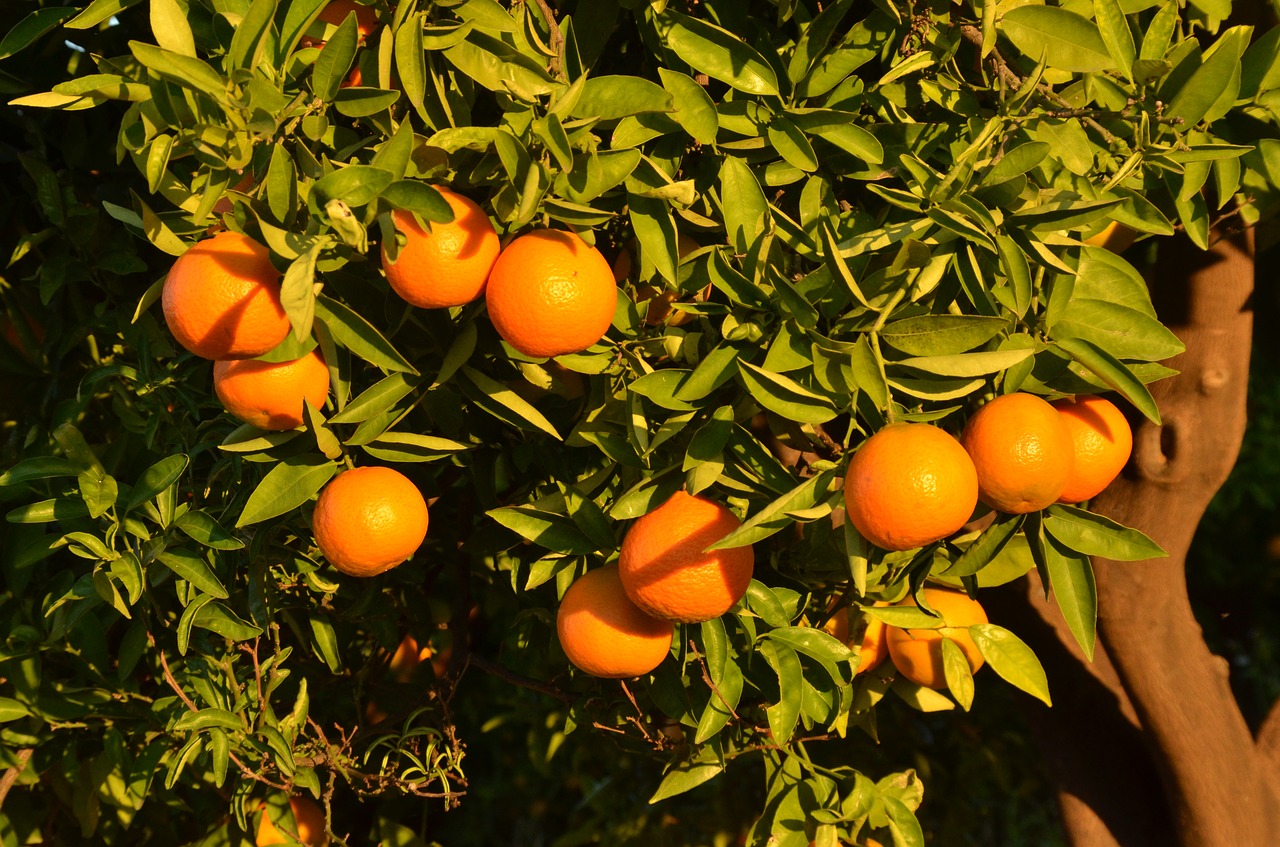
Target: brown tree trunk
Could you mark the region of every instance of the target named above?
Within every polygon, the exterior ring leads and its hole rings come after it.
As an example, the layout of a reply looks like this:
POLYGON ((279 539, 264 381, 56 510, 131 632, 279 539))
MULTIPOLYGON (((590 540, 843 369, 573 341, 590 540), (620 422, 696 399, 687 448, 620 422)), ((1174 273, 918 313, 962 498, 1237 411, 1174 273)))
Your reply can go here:
MULTIPOLYGON (((1169 557, 1135 564, 1096 559, 1100 644, 1115 671, 1098 668, 1088 675, 1119 696, 1111 705, 1120 713, 1095 713, 1101 738, 1118 739, 1117 719, 1129 703, 1143 742, 1142 753, 1131 745, 1079 743, 1089 716, 1045 716, 1043 734, 1061 756, 1064 819, 1077 846, 1175 844, 1191 847, 1274 847, 1280 843, 1280 778, 1274 765, 1280 730, 1269 723, 1256 744, 1230 691, 1227 663, 1209 652, 1190 607, 1185 580, 1186 556, 1196 528, 1208 504, 1235 464, 1243 434, 1252 327, 1253 245, 1250 233, 1200 251, 1184 240, 1164 243, 1150 282, 1159 317, 1187 344, 1187 351, 1170 363, 1181 375, 1151 386, 1164 420, 1159 427, 1144 421, 1135 427, 1135 452, 1129 471, 1092 504, 1096 510, 1148 534, 1169 552, 1169 557), (1116 767, 1133 780, 1146 769, 1158 775, 1172 826, 1144 833, 1121 825, 1115 794, 1094 792, 1094 799, 1071 792, 1072 769, 1088 766, 1088 756, 1100 756, 1099 771, 1114 775, 1116 767)), ((1136 784, 1127 798, 1141 815, 1153 807, 1136 784)), ((1086 711, 1105 705, 1105 698, 1088 698, 1073 690, 1075 706, 1086 711)), ((1053 641, 1064 644, 1061 629, 1038 639, 1037 648, 1054 655, 1053 641)))

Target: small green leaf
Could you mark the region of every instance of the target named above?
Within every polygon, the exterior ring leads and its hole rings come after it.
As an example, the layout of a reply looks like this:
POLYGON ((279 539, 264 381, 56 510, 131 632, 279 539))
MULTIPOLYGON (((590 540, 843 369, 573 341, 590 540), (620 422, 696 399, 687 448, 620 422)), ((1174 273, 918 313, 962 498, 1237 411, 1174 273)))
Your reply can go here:
POLYGON ((500 524, 532 542, 548 549, 571 555, 583 555, 598 552, 599 545, 586 536, 570 518, 528 506, 517 506, 489 510, 486 514, 500 524))
POLYGON ((242 720, 233 713, 223 709, 215 708, 207 708, 199 711, 189 711, 181 715, 175 723, 173 729, 177 731, 199 731, 214 728, 218 728, 243 732, 246 728, 242 720))
POLYGON ((1109 386, 1121 394, 1153 423, 1160 426, 1161 417, 1153 397, 1143 383, 1117 359, 1088 340, 1077 338, 1057 338, 1053 343, 1109 386))
POLYGON ((189 464, 189 458, 184 454, 175 454, 157 462, 144 471, 133 488, 125 507, 125 511, 129 511, 156 496, 174 484, 189 464))
POLYGON ((976 574, 993 561, 1022 527, 1024 516, 998 514, 996 520, 976 538, 944 573, 947 577, 961 577, 976 574))
POLYGON ((1044 527, 1051 535, 1068 548, 1087 556, 1096 556, 1117 561, 1141 561, 1168 556, 1166 551, 1140 531, 1122 525, 1106 517, 1075 506, 1052 505, 1044 517, 1044 527))
POLYGON ((56 6, 36 9, 28 14, 12 27, 0 42, 0 60, 6 59, 30 45, 43 35, 56 27, 80 10, 73 7, 56 6))
POLYGON ((388 371, 399 371, 417 375, 416 371, 384 336, 368 321, 344 304, 322 295, 316 298, 316 316, 326 326, 337 342, 371 364, 388 371))
POLYGON ((1013 8, 1004 14, 998 26, 1023 54, 1035 62, 1043 57, 1050 68, 1081 73, 1101 71, 1113 68, 1115 64, 1097 27, 1092 21, 1064 8, 1050 6, 1031 5, 1013 8))
POLYGON ((227 590, 203 557, 184 549, 169 549, 157 555, 158 560, 181 578, 186 580, 213 598, 224 599, 229 596, 227 590))
POLYGON ((250 496, 235 526, 240 527, 248 526, 289 512, 311 499, 338 471, 338 465, 322 457, 313 455, 301 455, 285 458, 264 477, 250 496))
POLYGON ((825 423, 838 415, 830 400, 807 389, 788 377, 770 372, 740 359, 738 363, 738 376, 756 401, 765 408, 793 421, 815 424, 825 423))
POLYGON ((943 637, 941 641, 941 652, 945 678, 948 688, 958 704, 966 711, 971 710, 974 694, 974 681, 968 661, 961 649, 951 638, 943 637))
POLYGON ((1039 699, 1048 705, 1052 705, 1049 693, 1047 678, 1039 660, 1028 646, 1012 632, 993 624, 977 624, 969 627, 970 634, 982 655, 995 672, 1011 684, 1039 699))
POLYGON ((1067 548, 1050 534, 1044 538, 1044 555, 1053 595, 1071 632, 1088 660, 1093 661, 1096 638, 1097 595, 1093 569, 1089 558, 1067 548))
POLYGON ((704 747, 691 759, 677 763, 669 768, 658 788, 649 799, 650 805, 686 792, 712 779, 724 770, 724 764, 716 759, 711 747, 704 747))

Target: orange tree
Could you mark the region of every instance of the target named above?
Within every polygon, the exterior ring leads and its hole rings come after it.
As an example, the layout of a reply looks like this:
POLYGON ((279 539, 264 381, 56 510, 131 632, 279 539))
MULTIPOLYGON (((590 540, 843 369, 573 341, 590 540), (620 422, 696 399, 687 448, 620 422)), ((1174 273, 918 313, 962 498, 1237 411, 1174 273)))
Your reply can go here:
MULTIPOLYGON (((1054 682, 1023 638, 981 607, 987 590, 1032 572, 1079 655, 1094 656, 1099 592, 1090 557, 1124 564, 1165 555, 1146 534, 1062 499, 1073 462, 1072 430, 1049 402, 1103 393, 1150 430, 1183 343, 1158 318, 1136 260, 1174 235, 1202 250, 1268 212, 1279 152, 1273 131, 1280 34, 1227 25, 1229 3, 917 4, 747 0, 546 2, 372 0, 327 11, 325 0, 99 0, 10 10, 0 54, 16 142, 4 150, 25 180, 8 188, 15 241, 4 283, 6 367, 15 372, 0 494, 6 504, 0 673, 1 835, 7 843, 235 843, 263 832, 321 842, 303 794, 320 799, 331 839, 423 844, 422 796, 432 815, 484 792, 521 793, 564 746, 588 809, 565 839, 749 844, 926 843, 917 813, 927 788, 905 760, 875 773, 843 737, 874 737, 903 711, 966 710, 997 677, 1049 704, 1054 682), (496 790, 468 772, 466 753, 503 722, 525 726, 533 761, 496 790), (230 383, 306 357, 328 370, 323 403, 295 377, 233 390, 230 383), (891 661, 862 665, 865 631, 880 632, 891 661), (752 807, 705 790, 748 776, 752 807), (721 816, 682 802, 719 796, 721 816)), ((1250 819, 1266 844, 1279 832, 1270 799, 1250 819)))

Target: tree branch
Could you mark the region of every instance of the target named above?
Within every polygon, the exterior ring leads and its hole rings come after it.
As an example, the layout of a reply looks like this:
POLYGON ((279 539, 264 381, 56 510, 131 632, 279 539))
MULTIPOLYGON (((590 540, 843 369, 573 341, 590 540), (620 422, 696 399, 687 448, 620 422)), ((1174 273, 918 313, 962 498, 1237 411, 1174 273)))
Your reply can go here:
POLYGON ((7 795, 20 775, 25 769, 34 752, 34 748, 26 748, 18 751, 17 755, 18 763, 7 769, 0 778, 0 808, 2 808, 7 795))

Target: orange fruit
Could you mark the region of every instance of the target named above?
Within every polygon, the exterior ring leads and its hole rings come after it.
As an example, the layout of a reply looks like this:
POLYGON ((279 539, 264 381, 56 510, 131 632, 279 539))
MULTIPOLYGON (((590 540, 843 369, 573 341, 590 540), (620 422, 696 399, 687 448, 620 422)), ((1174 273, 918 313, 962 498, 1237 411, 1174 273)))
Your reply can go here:
POLYGON ((978 499, 978 481, 973 462, 959 442, 940 428, 924 423, 901 423, 887 425, 867 439, 855 452, 847 470, 843 492, 847 514, 858 531, 875 546, 894 551, 913 549, 947 537, 961 528, 971 517, 978 499))
POLYGON ((308 847, 324 847, 329 841, 326 831, 326 823, 324 809, 309 797, 299 795, 290 796, 290 806, 296 822, 296 829, 299 840, 308 847))
MULTIPOLYGON (((322 9, 313 26, 321 30, 323 23, 335 27, 341 25, 351 12, 355 11, 357 24, 358 42, 362 42, 376 30, 378 22, 376 11, 371 7, 357 3, 353 0, 333 0, 322 9)), ((325 41, 305 35, 300 42, 302 47, 323 46, 325 41)))
POLYGON ((317 348, 301 358, 289 362, 271 363, 255 360, 221 360, 214 363, 214 389, 225 409, 240 420, 266 430, 289 430, 303 424, 304 399, 317 409, 323 405, 329 389, 331 376, 317 348))
POLYGON ((679 490, 660 507, 637 520, 627 533, 620 552, 619 569, 623 586, 631 600, 646 613, 665 620, 692 623, 702 622, 723 615, 743 596, 752 578, 755 552, 751 546, 709 551, 705 549, 741 526, 741 522, 726 506, 679 490))
POLYGON ((649 673, 659 665, 669 652, 674 629, 673 622, 658 619, 646 614, 631 601, 624 590, 617 565, 609 565, 588 572, 576 580, 566 592, 558 610, 556 624, 559 641, 570 662, 584 673, 601 678, 631 678, 649 673))
POLYGON ((617 287, 607 261, 597 249, 588 245, 575 233, 541 228, 516 238, 503 249, 492 269, 486 290, 489 317, 500 335, 512 347, 528 357, 545 358, 584 350, 601 339, 611 324, 617 301, 617 287))
POLYGON ((18 321, 11 320, 8 315, 0 310, 0 335, 8 345, 29 361, 37 361, 40 352, 39 348, 45 341, 46 333, 42 324, 34 318, 20 311, 14 311, 18 321), (26 329, 29 333, 34 346, 25 343, 17 322, 24 323, 26 329))
POLYGON ((410 681, 415 670, 423 660, 429 659, 433 654, 430 646, 420 647, 413 635, 406 634, 391 657, 389 667, 390 674, 395 681, 401 683, 406 683, 410 681))
MULTIPOLYGON (((942 638, 948 638, 955 642, 968 662, 971 671, 976 672, 985 662, 966 627, 989 622, 983 606, 962 592, 946 589, 926 587, 923 591, 925 602, 943 618, 944 626, 938 629, 903 629, 891 626, 887 627, 887 648, 893 664, 904 677, 920 685, 935 689, 944 688, 946 684, 942 653, 942 638)), ((896 605, 916 606, 915 599, 909 596, 896 605)))
POLYGON ((265 847, 269 845, 286 844, 290 843, 290 839, 285 836, 274 824, 269 817, 267 806, 264 802, 260 807, 260 817, 255 839, 256 847, 265 847))
POLYGON ((222 231, 190 248, 175 261, 163 284, 162 307, 167 325, 179 343, 195 355, 214 360, 253 358, 270 351, 288 336, 290 324, 280 300, 280 274, 271 263, 268 250, 246 235, 231 231, 222 231))
POLYGON ((848 608, 839 611, 828 620, 822 629, 852 649, 859 651, 859 661, 854 674, 871 670, 880 664, 887 655, 887 628, 883 621, 864 614, 855 616, 855 610, 848 608))
POLYGON ((1121 253, 1131 245, 1135 239, 1137 233, 1132 229, 1115 221, 1110 221, 1106 226, 1088 238, 1084 239, 1084 243, 1091 246, 1104 248, 1116 253, 1121 253))
POLYGON ((1062 416, 1070 432, 1074 447, 1074 464, 1065 487, 1057 501, 1061 503, 1076 503, 1093 498, 1108 486, 1118 475, 1127 463, 1132 451, 1132 430, 1123 413, 1113 404, 1104 398, 1090 395, 1056 401, 1052 405, 1062 416))
POLYGON ((338 570, 351 576, 366 577, 382 573, 410 558, 424 540, 428 525, 428 509, 422 494, 410 480, 398 471, 387 467, 369 466, 345 471, 325 486, 318 497, 312 521, 316 541, 327 560, 338 570))
MULTIPOLYGON (((232 188, 232 190, 242 193, 246 193, 252 189, 255 184, 252 171, 244 173, 232 188)), ((234 205, 231 199, 225 195, 217 200, 212 209, 212 213, 219 216, 224 214, 231 213, 234 209, 234 205)))
POLYGON ((1055 502, 1062 493, 1070 475, 1073 462, 1072 436, 1063 417, 1046 401, 1034 394, 1016 393, 998 397, 985 405, 970 418, 960 439, 971 458, 977 471, 980 500, 996 510, 1016 514, 1038 511, 1055 502))
POLYGON ((447 223, 433 223, 429 232, 423 229, 409 212, 398 210, 391 215, 396 227, 407 240, 392 263, 384 245, 382 252, 382 264, 389 283, 398 295, 413 305, 423 308, 443 308, 463 305, 480 297, 500 250, 499 238, 486 214, 475 202, 444 188, 436 188, 454 212, 454 220, 447 223))

